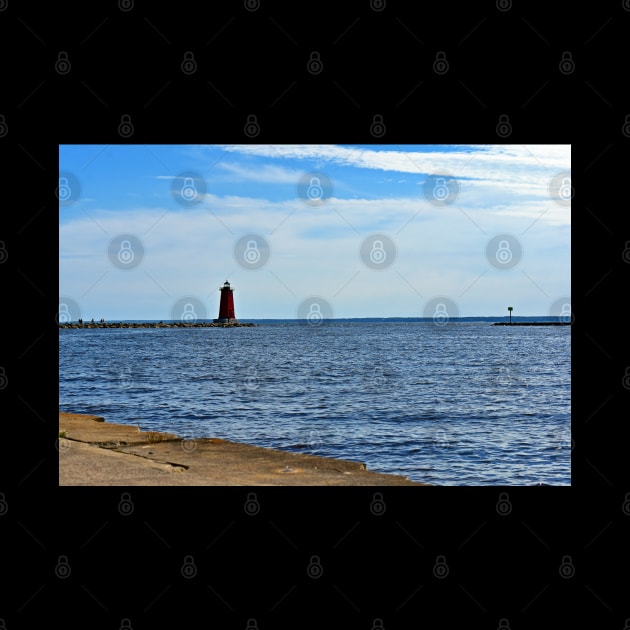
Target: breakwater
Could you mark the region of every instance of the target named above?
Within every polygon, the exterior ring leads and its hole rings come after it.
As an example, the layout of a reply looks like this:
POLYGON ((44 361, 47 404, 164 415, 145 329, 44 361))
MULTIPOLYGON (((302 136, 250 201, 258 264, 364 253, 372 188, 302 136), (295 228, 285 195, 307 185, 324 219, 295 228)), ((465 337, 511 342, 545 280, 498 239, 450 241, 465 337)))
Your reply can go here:
POLYGON ((570 326, 572 322, 517 322, 513 323, 507 322, 497 322, 492 325, 497 326, 570 326))
POLYGON ((124 328, 196 328, 219 327, 227 328, 238 327, 256 327, 255 323, 248 323, 232 322, 228 323, 210 322, 111 322, 104 322, 85 322, 81 323, 73 322, 67 322, 59 323, 57 327, 65 329, 124 328))

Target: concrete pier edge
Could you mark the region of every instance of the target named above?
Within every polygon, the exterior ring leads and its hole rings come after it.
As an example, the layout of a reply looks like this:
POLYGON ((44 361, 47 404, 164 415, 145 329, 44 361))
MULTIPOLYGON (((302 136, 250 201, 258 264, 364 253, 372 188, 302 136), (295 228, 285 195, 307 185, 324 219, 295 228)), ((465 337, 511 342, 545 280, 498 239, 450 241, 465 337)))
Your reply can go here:
POLYGON ((138 426, 108 423, 100 416, 59 411, 59 486, 430 486, 430 484, 412 481, 405 476, 368 471, 364 463, 279 450, 233 442, 218 438, 207 438, 187 440, 175 434, 155 431, 141 431, 138 426))

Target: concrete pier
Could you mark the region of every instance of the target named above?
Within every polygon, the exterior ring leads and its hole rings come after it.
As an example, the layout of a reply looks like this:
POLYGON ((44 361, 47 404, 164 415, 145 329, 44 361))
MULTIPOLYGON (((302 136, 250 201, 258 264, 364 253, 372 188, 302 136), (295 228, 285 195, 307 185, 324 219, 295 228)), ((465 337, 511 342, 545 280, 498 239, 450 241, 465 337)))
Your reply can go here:
POLYGON ((364 463, 265 448, 214 438, 186 440, 172 433, 140 431, 137 426, 108 423, 100 416, 59 412, 59 486, 402 486, 422 486, 431 485, 412 481, 405 477, 368 471, 364 463))

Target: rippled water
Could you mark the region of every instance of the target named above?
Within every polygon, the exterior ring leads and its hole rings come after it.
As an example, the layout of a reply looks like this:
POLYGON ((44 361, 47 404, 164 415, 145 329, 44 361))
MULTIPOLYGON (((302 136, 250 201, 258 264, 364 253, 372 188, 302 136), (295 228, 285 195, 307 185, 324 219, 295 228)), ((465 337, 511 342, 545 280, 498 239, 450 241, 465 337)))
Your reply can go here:
POLYGON ((571 485, 570 391, 571 387, 570 327, 499 327, 484 323, 328 323, 315 327, 294 322, 266 324, 253 328, 144 329, 60 329, 60 410, 103 415, 107 421, 138 425, 144 430, 170 431, 187 438, 220 437, 234 441, 366 462, 369 470, 407 475, 411 479, 441 485, 571 485))

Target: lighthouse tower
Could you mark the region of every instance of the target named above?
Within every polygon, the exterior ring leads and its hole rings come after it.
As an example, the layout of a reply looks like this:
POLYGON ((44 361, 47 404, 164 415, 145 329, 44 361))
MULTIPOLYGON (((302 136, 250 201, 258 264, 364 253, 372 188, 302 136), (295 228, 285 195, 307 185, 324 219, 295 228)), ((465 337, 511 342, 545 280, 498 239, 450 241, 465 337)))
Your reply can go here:
POLYGON ((221 294, 220 299, 220 303, 218 319, 214 320, 215 323, 236 323, 233 295, 233 290, 227 280, 220 289, 221 294))

